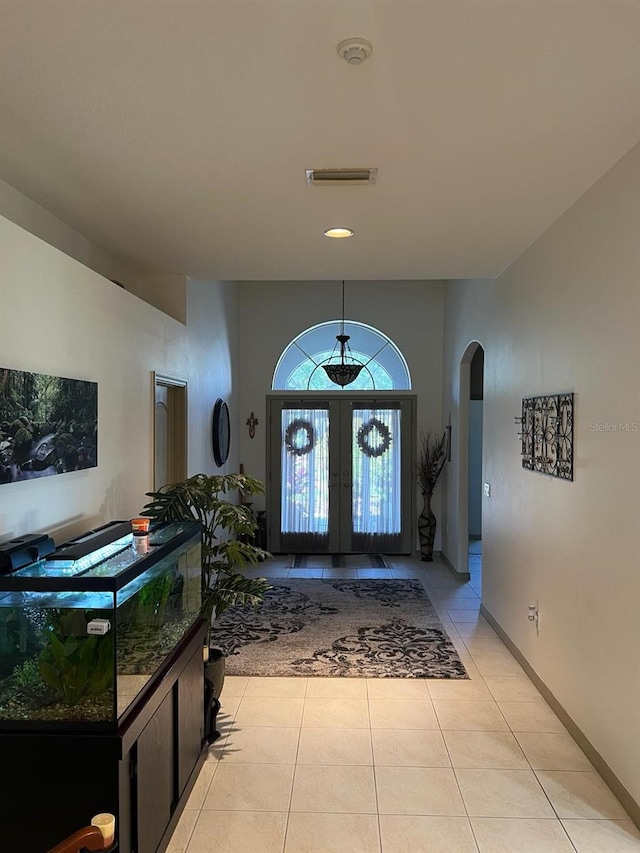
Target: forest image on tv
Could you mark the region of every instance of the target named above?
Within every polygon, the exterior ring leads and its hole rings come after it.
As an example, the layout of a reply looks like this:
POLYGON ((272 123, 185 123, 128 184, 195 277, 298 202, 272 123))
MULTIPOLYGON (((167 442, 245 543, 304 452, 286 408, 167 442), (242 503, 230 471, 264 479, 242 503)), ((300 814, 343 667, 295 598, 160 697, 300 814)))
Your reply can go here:
POLYGON ((8 483, 85 469, 97 466, 97 383, 92 382, 0 368, 0 484, 8 483))

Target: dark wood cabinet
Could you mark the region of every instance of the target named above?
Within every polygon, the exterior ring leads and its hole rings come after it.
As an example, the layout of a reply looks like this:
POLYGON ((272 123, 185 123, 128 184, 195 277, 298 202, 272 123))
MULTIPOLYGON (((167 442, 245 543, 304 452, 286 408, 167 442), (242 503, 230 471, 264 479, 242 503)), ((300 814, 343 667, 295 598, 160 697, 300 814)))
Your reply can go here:
POLYGON ((111 812, 117 816, 117 853, 163 853, 204 760, 204 682, 202 650, 206 630, 201 621, 186 635, 113 732, 0 732, 0 852, 43 853, 83 826, 98 812, 111 812), (29 840, 25 841, 24 828, 25 815, 29 821, 29 840))

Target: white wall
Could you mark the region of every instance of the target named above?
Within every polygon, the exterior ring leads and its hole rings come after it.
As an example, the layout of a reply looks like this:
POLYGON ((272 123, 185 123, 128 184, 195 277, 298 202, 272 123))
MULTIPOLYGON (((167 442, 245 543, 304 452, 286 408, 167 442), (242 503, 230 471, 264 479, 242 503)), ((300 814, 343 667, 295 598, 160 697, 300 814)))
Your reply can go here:
MULTIPOLYGON (((264 480, 266 476, 265 462, 267 425, 264 396, 270 392, 274 368, 282 352, 292 339, 310 326, 341 317, 342 282, 244 282, 240 284, 241 426, 242 441, 241 458, 247 473, 264 480), (249 437, 246 421, 252 410, 260 421, 253 441, 249 437)), ((391 338, 406 358, 418 400, 418 429, 438 431, 444 428, 441 407, 443 283, 438 281, 348 281, 345 290, 345 313, 347 318, 371 325, 391 338)), ((439 493, 437 489, 434 510, 439 519, 439 493)))
POLYGON ((231 282, 187 280, 187 326, 189 346, 189 374, 196 393, 189 392, 189 473, 226 473, 239 471, 241 430, 240 425, 238 301, 237 285, 231 282), (217 398, 223 399, 229 407, 231 428, 229 454, 226 464, 219 469, 215 464, 212 447, 212 431, 213 409, 217 398))
POLYGON ((182 275, 166 274, 133 275, 128 277, 125 288, 137 296, 182 323, 186 323, 187 309, 187 294, 188 278, 182 275))
MULTIPOLYGON (((602 429, 597 424, 640 423, 640 286, 640 145, 595 185, 495 282, 461 282, 448 286, 445 307, 445 408, 451 406, 456 432, 460 360, 469 342, 477 339, 485 349, 484 421, 484 479, 492 484, 491 498, 483 502, 483 603, 632 796, 640 801, 640 432, 602 429), (514 417, 520 414, 522 396, 561 391, 575 391, 575 482, 566 482, 522 469, 514 417), (539 605, 540 632, 527 619, 527 604, 539 605)), ((448 534, 442 547, 453 564, 459 566, 457 511, 457 471, 454 463, 447 475, 448 534)))
POLYGON ((129 288, 136 276, 128 263, 94 244, 88 239, 4 181, 0 180, 0 214, 81 263, 111 280, 118 280, 129 288))
POLYGON ((159 271, 143 271, 139 264, 119 257, 97 245, 5 182, 0 179, 0 214, 89 268, 110 280, 119 282, 128 291, 183 323, 186 323, 186 277, 159 271))
POLYGON ((210 442, 210 414, 217 396, 230 396, 233 385, 232 363, 237 362, 237 307, 232 287, 218 283, 192 283, 189 288, 189 328, 171 318, 6 219, 0 218, 0 366, 4 367, 98 381, 99 434, 98 468, 0 486, 0 540, 28 532, 44 531, 55 534, 58 541, 111 519, 132 517, 140 511, 153 484, 152 457, 152 370, 188 381, 189 473, 215 471, 210 442))

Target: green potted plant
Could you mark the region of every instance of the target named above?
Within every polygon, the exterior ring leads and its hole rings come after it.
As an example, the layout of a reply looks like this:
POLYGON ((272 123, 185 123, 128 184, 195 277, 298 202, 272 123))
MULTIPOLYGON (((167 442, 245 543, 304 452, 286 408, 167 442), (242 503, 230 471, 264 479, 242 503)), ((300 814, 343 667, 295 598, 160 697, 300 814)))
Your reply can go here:
POLYGON ((447 430, 441 436, 430 433, 421 433, 421 449, 417 469, 418 481, 424 501, 423 509, 418 520, 418 524, 421 553, 421 561, 433 561, 433 551, 436 529, 436 518, 431 507, 432 496, 447 459, 447 430))
POLYGON ((197 474, 183 481, 162 486, 158 491, 147 493, 151 500, 144 508, 142 514, 158 521, 200 521, 202 529, 201 615, 209 627, 207 642, 211 663, 222 662, 215 673, 209 672, 218 683, 214 685, 214 697, 218 699, 224 672, 224 658, 218 650, 212 649, 211 624, 230 606, 245 605, 259 606, 265 594, 271 587, 265 578, 248 578, 241 571, 248 564, 256 564, 271 556, 268 552, 251 544, 257 528, 257 523, 248 505, 232 503, 225 495, 237 491, 243 496, 265 493, 261 481, 243 474, 227 474, 213 475, 197 474))

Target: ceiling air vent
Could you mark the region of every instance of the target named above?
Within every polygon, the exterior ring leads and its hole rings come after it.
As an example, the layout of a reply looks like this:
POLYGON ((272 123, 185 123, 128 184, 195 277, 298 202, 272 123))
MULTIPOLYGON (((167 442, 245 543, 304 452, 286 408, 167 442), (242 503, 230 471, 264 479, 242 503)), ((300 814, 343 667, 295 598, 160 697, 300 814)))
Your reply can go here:
POLYGON ((311 186, 348 185, 353 185, 376 184, 378 168, 339 168, 337 169, 307 169, 305 173, 307 185, 311 186))

